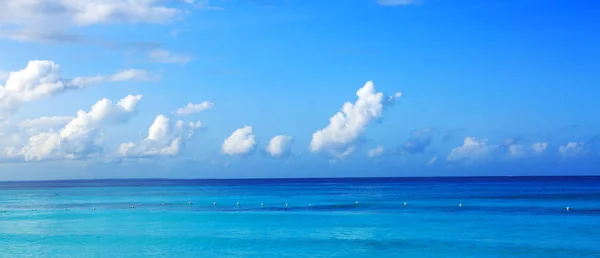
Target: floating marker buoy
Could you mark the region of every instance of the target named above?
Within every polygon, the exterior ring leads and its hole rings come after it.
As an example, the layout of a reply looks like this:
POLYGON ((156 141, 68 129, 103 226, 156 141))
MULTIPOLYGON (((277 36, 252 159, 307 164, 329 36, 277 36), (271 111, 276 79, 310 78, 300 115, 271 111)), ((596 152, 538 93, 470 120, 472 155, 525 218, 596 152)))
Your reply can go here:
POLYGON ((160 204, 164 205, 166 203, 163 202, 160 204))
POLYGON ((286 207, 290 205, 286 203, 285 205, 286 207))
POLYGON ((572 209, 570 207, 566 207, 566 210, 569 211, 572 209))
POLYGON ((237 202, 236 205, 239 206, 240 204, 241 203, 237 202))
POLYGON ((261 206, 264 206, 264 203, 261 203, 261 206))
POLYGON ((358 200, 357 202, 356 200, 356 204, 359 204, 358 200))
POLYGON ((309 206, 312 206, 312 204, 309 204, 309 206))
POLYGON ((191 205, 193 203, 191 201, 187 203, 191 205))
POLYGON ((94 207, 91 209, 96 210, 96 208, 94 207))
POLYGON ((132 208, 136 208, 133 206, 129 207, 132 208))
POLYGON ((407 204, 405 201, 404 203, 405 207, 407 204))
POLYGON ((3 213, 7 212, 5 211, 7 210, 2 210, 3 213))
POLYGON ((216 202, 213 202, 213 205, 216 205, 216 202))
POLYGON ((462 204, 459 204, 459 207, 462 207, 462 204))

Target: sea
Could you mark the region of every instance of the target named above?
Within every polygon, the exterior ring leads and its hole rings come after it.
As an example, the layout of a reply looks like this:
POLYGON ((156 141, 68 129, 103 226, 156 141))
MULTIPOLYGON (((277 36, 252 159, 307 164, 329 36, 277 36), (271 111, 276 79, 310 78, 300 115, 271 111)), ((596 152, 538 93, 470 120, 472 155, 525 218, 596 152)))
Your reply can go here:
POLYGON ((600 177, 440 177, 432 178, 262 179, 220 180, 181 180, 155 179, 0 182, 0 257, 395 257, 600 257, 600 177))

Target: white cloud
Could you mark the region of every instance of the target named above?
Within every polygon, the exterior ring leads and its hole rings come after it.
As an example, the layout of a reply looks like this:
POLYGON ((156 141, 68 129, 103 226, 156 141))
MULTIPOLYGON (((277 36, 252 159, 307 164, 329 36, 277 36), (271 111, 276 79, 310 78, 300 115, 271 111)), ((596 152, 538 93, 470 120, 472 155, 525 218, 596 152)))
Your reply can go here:
POLYGON ((184 54, 174 53, 170 51, 162 49, 155 49, 150 51, 148 55, 151 62, 156 63, 164 63, 162 64, 172 63, 185 64, 192 60, 192 55, 188 54, 184 54))
POLYGON ((533 144, 532 144, 531 148, 535 154, 540 155, 546 151, 548 146, 548 142, 537 142, 533 144))
POLYGON ((426 164, 426 165, 430 166, 435 164, 437 162, 438 156, 435 156, 431 158, 426 164))
POLYGON ((50 129, 53 130, 61 128, 71 121, 74 118, 70 116, 52 116, 50 117, 43 117, 25 120, 18 123, 18 126, 23 130, 27 130, 32 133, 46 130, 50 129))
POLYGON ((164 156, 173 156, 178 155, 181 151, 183 142, 191 137, 196 129, 201 128, 202 124, 199 122, 190 122, 187 124, 180 120, 175 123, 175 125, 172 125, 169 118, 163 115, 158 115, 148 129, 148 136, 138 144, 131 142, 122 143, 119 147, 117 152, 120 156, 127 157, 141 157, 164 156), (184 131, 187 130, 187 137, 183 137, 184 131))
POLYGON ((256 143, 254 133, 253 135, 253 130, 251 126, 245 126, 238 129, 233 132, 229 137, 225 139, 222 145, 222 153, 230 155, 245 155, 249 153, 253 150, 256 143))
POLYGON ((393 6, 406 5, 411 4, 416 2, 416 0, 376 0, 379 5, 388 6, 393 6))
POLYGON ((559 153, 564 157, 562 158, 567 158, 574 157, 586 154, 587 153, 587 149, 584 143, 578 142, 570 142, 565 145, 559 147, 559 153))
POLYGON ((174 113, 180 116, 185 116, 204 111, 208 109, 210 109, 215 105, 211 102, 205 101, 203 102, 198 104, 188 103, 185 107, 177 109, 174 113))
POLYGON ((8 78, 9 73, 5 71, 1 70, 0 71, 0 81, 2 81, 6 80, 7 76, 8 78))
MULTIPOLYGON (((10 145, 4 148, 4 153, 7 158, 12 159, 23 159, 27 161, 36 161, 52 159, 64 159, 85 158, 98 153, 102 150, 102 137, 98 129, 103 126, 127 122, 129 118, 137 113, 135 108, 142 97, 141 95, 129 95, 121 100, 115 105, 108 99, 102 99, 92 106, 89 112, 81 110, 77 112, 77 116, 72 118, 64 127, 57 132, 51 129, 49 131, 37 133, 29 137, 26 143, 20 143, 22 147, 14 145, 10 145)), ((34 120, 26 120, 23 124, 30 126, 37 126, 43 124, 49 125, 58 121, 63 122, 64 118, 53 117, 55 118, 42 118, 34 120)))
POLYGON ((371 157, 377 157, 383 155, 383 154, 385 150, 383 146, 380 145, 375 148, 368 151, 368 156, 371 157))
POLYGON ((6 0, 0 0, 0 28, 11 28, 1 31, 4 36, 17 40, 36 41, 69 41, 76 40, 78 36, 67 33, 72 28, 94 25, 149 23, 158 24, 168 24, 183 11, 161 4, 165 1, 151 0, 39 0, 35 1, 25 0, 20 1, 6 0))
POLYGON ((517 158, 524 157, 526 154, 524 146, 520 144, 514 144, 509 146, 508 147, 508 156, 510 157, 517 158))
POLYGON ((136 69, 127 69, 129 70, 124 70, 114 74, 114 75, 110 76, 109 80, 114 82, 133 81, 154 81, 160 79, 160 75, 152 74, 144 70, 136 69))
POLYGON ((397 96, 401 96, 401 94, 396 94, 394 98, 389 98, 385 101, 384 95, 380 92, 376 92, 373 83, 370 81, 357 91, 358 100, 354 103, 347 102, 343 105, 342 110, 330 118, 330 123, 324 128, 315 132, 312 137, 309 149, 313 152, 327 151, 336 156, 346 156, 354 150, 354 144, 363 133, 368 125, 374 120, 382 116, 384 109, 384 105, 393 103, 397 96))
POLYGON ((0 110, 4 113, 14 112, 18 107, 24 103, 31 102, 46 97, 52 96, 70 89, 82 88, 95 84, 111 81, 124 81, 139 80, 143 76, 148 76, 147 72, 142 70, 128 70, 117 73, 111 76, 105 76, 99 75, 91 77, 77 77, 71 80, 62 78, 61 73, 60 66, 52 61, 44 60, 33 60, 28 62, 27 66, 23 69, 18 71, 10 72, 7 77, 4 86, 0 86, 0 110))
POLYGON ((293 137, 285 135, 280 135, 273 137, 269 142, 268 146, 266 148, 267 153, 274 157, 283 157, 289 155, 293 138, 293 137))
POLYGON ((484 161, 491 158, 491 153, 499 146, 493 145, 487 145, 487 139, 477 140, 473 137, 466 137, 464 140, 463 145, 453 149, 447 158, 448 161, 465 161, 469 163, 480 161, 484 161))

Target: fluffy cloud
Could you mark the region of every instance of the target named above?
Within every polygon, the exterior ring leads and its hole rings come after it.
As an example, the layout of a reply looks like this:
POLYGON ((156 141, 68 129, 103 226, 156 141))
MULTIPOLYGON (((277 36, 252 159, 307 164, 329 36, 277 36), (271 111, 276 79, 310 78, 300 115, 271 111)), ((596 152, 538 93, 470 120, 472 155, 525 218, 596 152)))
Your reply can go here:
POLYGON ((289 155, 293 138, 293 137, 285 135, 279 135, 274 137, 269 141, 269 142, 268 146, 266 148, 266 152, 270 154, 271 156, 276 157, 284 157, 288 155, 289 155))
POLYGON ((406 5, 411 4, 416 2, 416 0, 377 0, 377 2, 379 5, 388 6, 393 6, 406 5))
MULTIPOLYGON (((6 158, 13 159, 23 159, 27 161, 36 161, 52 159, 72 159, 85 158, 98 153, 102 150, 102 140, 101 135, 98 129, 103 126, 127 122, 129 118, 136 114, 136 106, 143 96, 139 95, 128 95, 115 104, 110 100, 105 98, 94 104, 88 112, 81 110, 77 112, 77 116, 73 118, 57 132, 50 129, 46 132, 37 133, 30 136, 24 146, 20 147, 16 144, 10 145, 3 150, 6 158)), ((24 126, 38 126, 42 124, 48 125, 57 121, 64 122, 62 118, 53 117, 55 118, 42 118, 35 120, 24 121, 24 126)))
POLYGON ((164 5, 163 1, 151 0, 52 0, 22 1, 0 0, 0 28, 11 28, 0 31, 5 36, 16 40, 35 41, 72 41, 77 40, 77 36, 67 32, 70 28, 94 25, 103 25, 125 23, 129 24, 138 23, 144 23, 165 24, 170 22, 183 11, 164 5))
POLYGON ((540 155, 546 151, 548 146, 548 142, 537 142, 533 144, 532 145, 531 147, 534 153, 535 154, 540 155))
POLYGON ((154 49, 149 52, 148 56, 151 62, 156 63, 174 63, 183 64, 187 63, 192 60, 192 55, 186 54, 182 54, 174 53, 170 51, 162 49, 154 49))
POLYGON ((487 139, 478 140, 473 137, 466 137, 464 140, 463 145, 452 149, 451 153, 448 155, 447 160, 453 162, 460 161, 464 161, 468 163, 471 163, 479 161, 484 161, 491 158, 491 153, 499 146, 493 145, 487 145, 487 139))
POLYGON ((250 126, 245 126, 238 129, 233 132, 232 135, 225 139, 222 145, 222 153, 230 155, 244 155, 248 154, 253 150, 256 143, 254 134, 253 133, 253 128, 250 126))
POLYGON ((376 147, 375 148, 368 151, 368 156, 371 157, 376 157, 380 156, 384 154, 385 150, 383 146, 380 145, 376 147))
POLYGON ((204 111, 208 109, 210 109, 215 105, 211 102, 205 101, 203 102, 198 104, 188 103, 185 107, 177 109, 174 113, 180 116, 185 116, 204 111))
POLYGON ((180 120, 173 124, 171 123, 169 118, 163 115, 158 115, 148 129, 148 136, 138 144, 131 142, 122 143, 117 150, 118 154, 123 157, 142 157, 165 156, 174 156, 180 153, 184 141, 190 139, 193 135, 195 130, 202 127, 201 122, 189 122, 187 124, 180 120))
POLYGON ((381 117, 384 110, 384 106, 392 103, 396 98, 401 96, 400 92, 389 98, 385 98, 382 92, 376 92, 373 83, 370 81, 357 91, 358 100, 354 103, 347 102, 342 106, 342 110, 330 118, 330 123, 324 128, 315 132, 312 136, 310 147, 311 152, 327 151, 337 157, 344 157, 350 154, 355 148, 354 144, 364 132, 366 128, 372 121, 381 117))
POLYGON ((33 60, 28 62, 27 66, 23 69, 18 71, 10 72, 7 77, 4 86, 0 86, 0 111, 5 115, 14 111, 22 104, 60 93, 67 90, 86 87, 95 84, 106 82, 131 81, 144 79, 148 77, 148 73, 142 70, 128 70, 122 71, 110 76, 105 76, 99 75, 91 77, 77 77, 73 79, 65 79, 61 77, 60 66, 52 61, 44 60, 33 60))
POLYGON ((585 144, 580 142, 570 142, 565 145, 559 147, 559 152, 563 157, 564 158, 569 158, 578 156, 583 155, 587 153, 587 148, 585 144))

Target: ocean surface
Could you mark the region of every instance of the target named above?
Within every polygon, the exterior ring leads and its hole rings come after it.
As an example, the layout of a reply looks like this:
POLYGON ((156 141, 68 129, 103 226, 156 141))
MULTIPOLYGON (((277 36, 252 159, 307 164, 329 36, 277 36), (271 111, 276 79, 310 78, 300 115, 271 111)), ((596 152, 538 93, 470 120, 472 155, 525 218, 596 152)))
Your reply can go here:
POLYGON ((486 177, 482 178, 406 178, 219 180, 115 180, 0 182, 0 222, 0 257, 479 257, 600 257, 600 177, 486 177))

